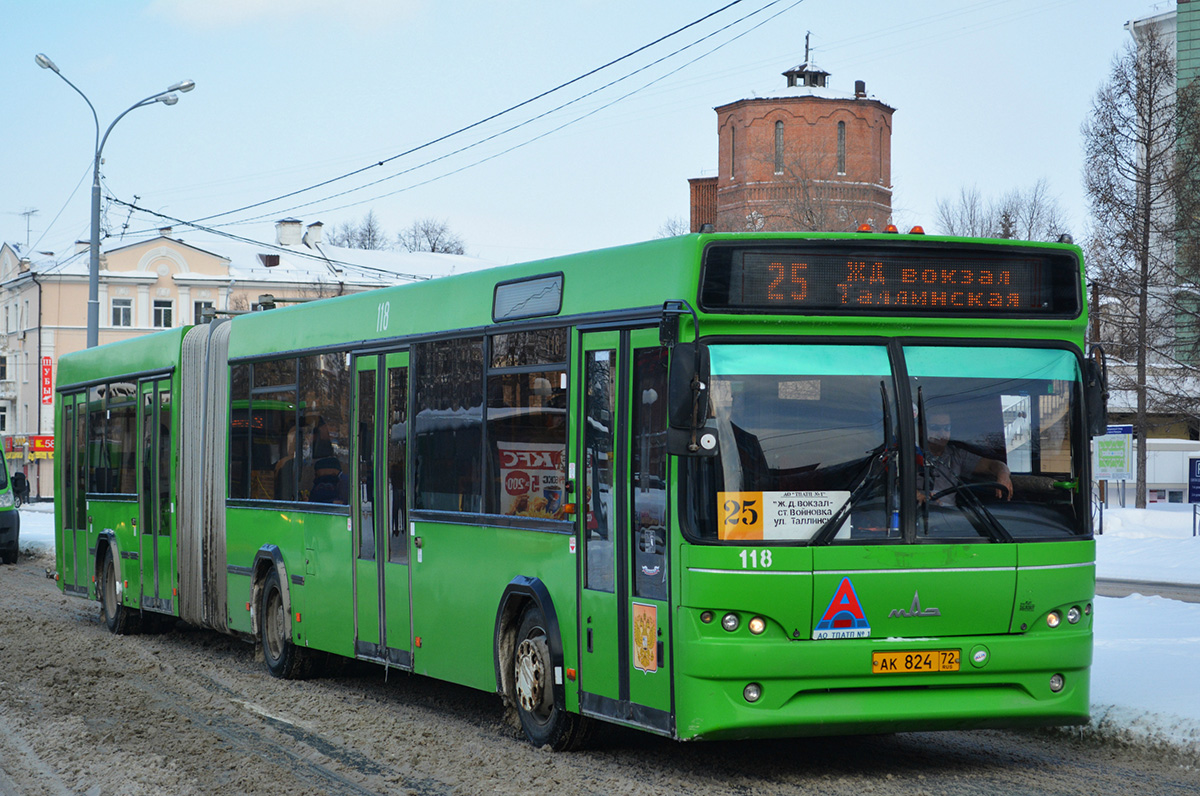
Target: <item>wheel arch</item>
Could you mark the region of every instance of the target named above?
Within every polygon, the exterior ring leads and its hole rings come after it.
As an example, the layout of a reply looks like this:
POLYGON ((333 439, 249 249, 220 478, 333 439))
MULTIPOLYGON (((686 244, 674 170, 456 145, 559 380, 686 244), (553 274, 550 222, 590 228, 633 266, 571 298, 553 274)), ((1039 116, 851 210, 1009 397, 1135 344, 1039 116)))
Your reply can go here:
POLYGON ((556 709, 565 710, 564 688, 561 679, 564 663, 564 655, 561 630, 552 597, 544 583, 536 577, 517 576, 507 584, 498 603, 494 636, 494 660, 497 690, 507 704, 516 705, 515 680, 512 668, 508 663, 512 661, 516 645, 516 637, 521 616, 528 606, 536 605, 545 619, 549 636, 548 640, 554 672, 554 698, 556 709))
POLYGON ((285 615, 288 622, 288 637, 292 634, 290 587, 286 564, 281 550, 275 544, 267 544, 262 546, 256 554, 251 569, 251 579, 249 601, 251 608, 251 632, 256 637, 260 635, 261 627, 260 607, 266 580, 272 571, 277 571, 285 615))
POLYGON ((101 574, 106 552, 111 548, 113 557, 118 592, 123 591, 124 585, 120 547, 115 532, 111 530, 103 530, 98 536, 96 544, 94 558, 92 562, 93 576, 93 582, 97 599, 103 599, 100 590, 101 574))

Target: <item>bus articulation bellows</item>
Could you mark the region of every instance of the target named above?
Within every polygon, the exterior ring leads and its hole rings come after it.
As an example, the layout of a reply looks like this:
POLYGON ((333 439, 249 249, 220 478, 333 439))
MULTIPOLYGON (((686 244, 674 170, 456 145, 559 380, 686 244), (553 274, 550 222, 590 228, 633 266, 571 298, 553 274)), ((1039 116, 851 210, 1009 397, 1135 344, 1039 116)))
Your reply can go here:
POLYGON ((1089 439, 1104 428, 1104 377, 1099 358, 1086 355, 1082 257, 1076 246, 906 235, 694 234, 234 317, 70 354, 60 361, 56 413, 56 567, 63 592, 100 601, 103 620, 117 634, 175 619, 258 641, 273 676, 307 677, 331 656, 361 659, 498 693, 514 706, 529 740, 561 750, 582 745, 593 721, 608 721, 684 740, 1081 723, 1087 721, 1095 575, 1090 513, 1089 439))

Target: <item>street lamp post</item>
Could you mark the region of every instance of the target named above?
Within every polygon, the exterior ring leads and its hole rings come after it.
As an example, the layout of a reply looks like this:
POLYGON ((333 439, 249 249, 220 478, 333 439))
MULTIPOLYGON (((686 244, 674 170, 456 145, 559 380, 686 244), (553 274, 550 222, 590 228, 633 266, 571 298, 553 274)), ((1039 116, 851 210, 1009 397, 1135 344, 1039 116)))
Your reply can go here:
POLYGON ((186 80, 175 84, 132 105, 114 119, 102 136, 97 113, 92 103, 84 93, 60 72, 59 68, 44 54, 38 53, 34 59, 40 67, 52 70, 56 74, 84 99, 92 113, 95 125, 95 143, 93 169, 93 181, 91 197, 91 224, 87 329, 87 348, 95 347, 98 343, 99 311, 100 210, 101 202, 100 169, 103 148, 112 129, 125 115, 135 109, 160 102, 169 106, 178 102, 178 95, 174 92, 188 92, 196 86, 193 80, 186 80))

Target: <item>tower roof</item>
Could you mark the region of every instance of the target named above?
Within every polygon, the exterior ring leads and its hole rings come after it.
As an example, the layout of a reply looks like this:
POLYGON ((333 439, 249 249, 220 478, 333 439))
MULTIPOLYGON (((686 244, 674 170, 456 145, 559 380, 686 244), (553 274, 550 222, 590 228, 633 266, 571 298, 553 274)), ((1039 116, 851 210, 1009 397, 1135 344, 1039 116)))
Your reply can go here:
POLYGON ((787 87, 826 87, 828 77, 832 74, 807 61, 782 73, 788 80, 787 87))

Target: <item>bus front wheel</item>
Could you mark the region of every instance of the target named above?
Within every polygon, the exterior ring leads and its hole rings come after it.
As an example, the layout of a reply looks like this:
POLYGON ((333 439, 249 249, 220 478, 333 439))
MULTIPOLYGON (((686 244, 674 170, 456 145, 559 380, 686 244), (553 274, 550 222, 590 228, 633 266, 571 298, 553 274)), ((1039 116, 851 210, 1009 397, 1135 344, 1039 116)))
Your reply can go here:
POLYGON ((106 548, 100 579, 100 596, 102 616, 111 633, 119 635, 129 635, 139 632, 141 623, 140 612, 132 610, 120 603, 120 586, 117 576, 112 546, 106 548))
POLYGON ((291 627, 284 605, 282 588, 277 570, 272 569, 263 584, 260 620, 261 643, 266 667, 272 676, 283 679, 305 679, 311 671, 311 659, 307 650, 297 647, 291 640, 291 627))
POLYGON ((581 748, 590 729, 588 720, 581 716, 569 713, 555 704, 554 666, 550 650, 550 632, 541 610, 537 605, 531 604, 522 615, 516 640, 513 667, 517 710, 524 733, 536 747, 548 746, 555 751, 581 748))

